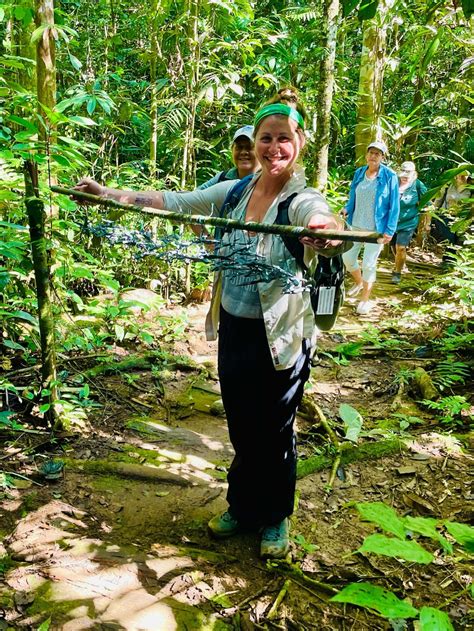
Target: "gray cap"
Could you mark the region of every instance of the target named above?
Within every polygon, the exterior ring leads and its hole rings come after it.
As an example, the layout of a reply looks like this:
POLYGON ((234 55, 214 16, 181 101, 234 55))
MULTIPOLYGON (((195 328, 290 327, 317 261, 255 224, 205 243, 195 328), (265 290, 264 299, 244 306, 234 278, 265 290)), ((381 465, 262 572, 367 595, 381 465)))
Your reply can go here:
POLYGON ((371 149, 369 148, 374 148, 379 150, 385 155, 389 154, 388 153, 388 149, 386 145, 383 141, 376 141, 372 142, 368 145, 367 150, 371 149))
POLYGON ((401 176, 408 176, 414 173, 416 173, 416 165, 411 161, 406 161, 401 164, 401 166, 399 172, 400 177, 401 176))
POLYGON ((237 130, 234 135, 232 141, 233 144, 239 137, 244 136, 246 137, 253 142, 253 138, 254 126, 250 125, 245 125, 237 130))

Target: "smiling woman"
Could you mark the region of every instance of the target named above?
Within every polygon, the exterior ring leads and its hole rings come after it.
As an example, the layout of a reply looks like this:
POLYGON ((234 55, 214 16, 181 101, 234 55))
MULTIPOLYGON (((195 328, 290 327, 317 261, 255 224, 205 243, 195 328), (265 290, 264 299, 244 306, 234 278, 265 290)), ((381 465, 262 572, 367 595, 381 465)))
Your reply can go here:
MULTIPOLYGON (((219 326, 218 369, 222 397, 235 456, 228 473, 228 510, 210 520, 208 526, 214 537, 229 537, 244 529, 262 530, 260 553, 265 557, 281 557, 286 555, 289 545, 288 518, 293 512, 296 477, 296 447, 294 420, 310 370, 310 360, 316 337, 314 318, 309 292, 285 293, 278 279, 267 281, 239 276, 235 269, 225 269, 214 282, 211 307, 206 324, 207 339, 215 339, 219 326)), ((334 216, 320 192, 306 187, 304 171, 297 162, 305 143, 305 113, 294 90, 285 88, 259 110, 255 117, 255 152, 262 170, 250 176, 235 206, 227 215, 228 219, 255 220, 269 224, 275 224, 279 212, 286 211, 290 224, 315 229, 343 229, 343 222, 334 216)), ((214 208, 220 211, 236 182, 224 181, 203 190, 188 192, 155 192, 137 193, 106 188, 89 179, 83 179, 76 189, 137 205, 146 205, 178 212, 211 215, 214 208)), ((273 265, 281 265, 302 278, 303 270, 278 235, 235 230, 223 234, 218 255, 230 257, 241 248, 273 265)), ((306 265, 311 266, 317 255, 336 254, 340 241, 303 238, 306 265)))

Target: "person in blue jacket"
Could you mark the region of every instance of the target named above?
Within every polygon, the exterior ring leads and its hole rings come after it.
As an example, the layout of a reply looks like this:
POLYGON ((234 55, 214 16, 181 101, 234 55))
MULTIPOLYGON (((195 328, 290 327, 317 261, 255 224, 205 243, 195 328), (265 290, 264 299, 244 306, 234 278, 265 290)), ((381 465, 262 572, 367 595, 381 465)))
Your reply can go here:
POLYGON ((390 242, 396 230, 400 207, 398 178, 395 172, 382 163, 388 154, 387 146, 381 141, 375 141, 368 144, 366 156, 367 165, 357 169, 351 184, 348 202, 345 207, 348 225, 355 230, 376 231, 383 235, 379 243, 357 243, 343 255, 344 264, 354 280, 354 285, 348 292, 348 296, 355 297, 360 293, 360 301, 356 309, 358 314, 365 315, 369 313, 373 307, 373 302, 369 300, 373 285, 376 279, 376 267, 378 258, 385 244, 390 242), (364 250, 361 269, 358 259, 362 246, 364 250))

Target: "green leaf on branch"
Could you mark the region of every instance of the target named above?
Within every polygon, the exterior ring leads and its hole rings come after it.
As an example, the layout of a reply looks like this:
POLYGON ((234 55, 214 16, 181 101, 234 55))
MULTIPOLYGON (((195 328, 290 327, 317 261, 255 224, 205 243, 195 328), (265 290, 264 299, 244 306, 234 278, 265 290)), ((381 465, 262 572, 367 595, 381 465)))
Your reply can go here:
POLYGON ((433 561, 434 556, 415 541, 403 541, 399 539, 391 538, 378 534, 374 534, 367 537, 357 552, 362 553, 374 553, 418 563, 428 564, 433 561))
POLYGON ((352 442, 357 443, 362 426, 363 420, 361 416, 357 410, 348 404, 341 404, 339 408, 339 415, 344 422, 346 429, 345 438, 352 442))
POLYGON ((420 611, 420 631, 454 631, 454 628, 451 623, 449 616, 445 613, 438 609, 430 607, 422 607, 420 611))
POLYGON ((352 583, 343 589, 335 596, 331 598, 332 602, 348 603, 370 609, 389 619, 400 619, 413 618, 417 616, 418 612, 410 603, 400 599, 392 593, 378 586, 373 585, 369 583, 352 583))
POLYGON ((456 522, 445 521, 444 524, 447 530, 452 537, 459 543, 463 546, 470 552, 474 552, 474 528, 465 524, 460 523, 456 522))
POLYGON ((356 507, 361 516, 364 520, 372 522, 376 524, 385 531, 391 533, 404 540, 406 535, 403 521, 397 514, 395 510, 382 502, 374 502, 372 503, 357 503, 356 507))

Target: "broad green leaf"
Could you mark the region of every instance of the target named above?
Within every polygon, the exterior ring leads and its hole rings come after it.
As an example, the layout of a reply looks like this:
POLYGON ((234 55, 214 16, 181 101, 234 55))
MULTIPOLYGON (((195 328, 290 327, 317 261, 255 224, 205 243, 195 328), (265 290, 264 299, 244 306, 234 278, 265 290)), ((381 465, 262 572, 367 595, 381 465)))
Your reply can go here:
POLYGON ((115 324, 114 327, 115 334, 118 341, 122 341, 124 338, 125 334, 125 330, 123 326, 121 325, 115 324))
POLYGON ((376 611, 381 615, 389 619, 406 618, 413 618, 417 616, 418 612, 412 605, 405 601, 400 599, 394 594, 378 586, 367 583, 353 583, 345 587, 335 596, 330 599, 333 602, 349 603, 370 609, 376 611))
POLYGON ((438 521, 432 518, 414 517, 408 516, 403 519, 406 529, 420 534, 423 536, 431 538, 439 543, 445 551, 451 554, 453 550, 452 546, 446 538, 442 536, 440 532, 436 528, 438 521))
POLYGON ((38 631, 49 631, 51 622, 51 618, 48 618, 48 619, 41 623, 42 624, 38 627, 38 631))
POLYGON ((21 310, 11 312, 5 311, 0 311, 0 315, 4 315, 8 317, 20 319, 27 321, 36 326, 39 324, 37 318, 26 312, 21 310))
POLYGON ((374 18, 376 14, 379 0, 362 0, 360 8, 358 13, 358 17, 360 21, 368 20, 374 18))
POLYGON ((74 68, 74 69, 79 70, 82 68, 82 62, 76 57, 70 53, 69 54, 69 58, 71 63, 74 68))
POLYGON ((37 42, 42 38, 45 31, 51 27, 47 24, 43 24, 34 30, 31 36, 30 42, 31 44, 35 44, 37 42))
POLYGON ((91 119, 87 117, 75 115, 68 117, 70 121, 82 126, 93 126, 97 125, 97 123, 91 119))
POLYGON ((466 524, 455 522, 445 521, 444 524, 446 528, 449 533, 455 540, 466 548, 469 552, 474 552, 474 528, 466 524))
POLYGON ((50 403, 46 403, 41 405, 40 405, 39 409, 40 413, 44 413, 48 411, 50 409, 51 405, 50 403))
POLYGON ((359 4, 359 0, 342 0, 343 16, 343 17, 347 17, 358 5, 359 4))
POLYGON ((14 16, 16 20, 22 20, 24 16, 26 13, 26 8, 22 6, 18 6, 17 4, 14 9, 14 16))
POLYGON ((474 4, 473 0, 461 0, 461 4, 463 12, 467 20, 468 18, 468 21, 473 13, 474 15, 474 4))
POLYGON ((364 553, 368 552, 424 564, 432 563, 434 556, 415 541, 403 541, 399 539, 391 538, 378 534, 374 534, 367 537, 357 552, 364 553))
POLYGON ((401 539, 405 539, 406 535, 403 521, 397 514, 394 509, 381 502, 375 502, 371 503, 360 503, 356 504, 356 507, 363 519, 374 523, 381 527, 385 531, 394 534, 401 539))
POLYGON ((72 166, 71 165, 70 161, 64 155, 58 154, 51 154, 51 158, 61 166, 68 167, 72 166))
POLYGON ((0 8, 0 22, 2 22, 3 21, 5 16, 5 12, 3 8, 0 8))
POLYGON ((449 616, 444 612, 438 609, 430 607, 422 607, 420 611, 420 631, 454 631, 454 628, 451 623, 449 616))
POLYGON ((343 421, 346 427, 346 433, 345 438, 355 443, 357 442, 363 421, 361 416, 357 410, 348 404, 341 404, 339 408, 339 414, 343 421))
MULTIPOLYGON (((11 340, 7 339, 6 339, 4 340, 3 341, 3 345, 14 350, 18 350, 25 351, 25 347, 24 347, 17 343, 11 340)), ((0 287, 1 289, 1 285, 0 283, 0 287)))
POLYGON ((88 101, 87 103, 87 107, 86 108, 89 115, 92 115, 95 110, 97 103, 97 98, 92 96, 88 101))

